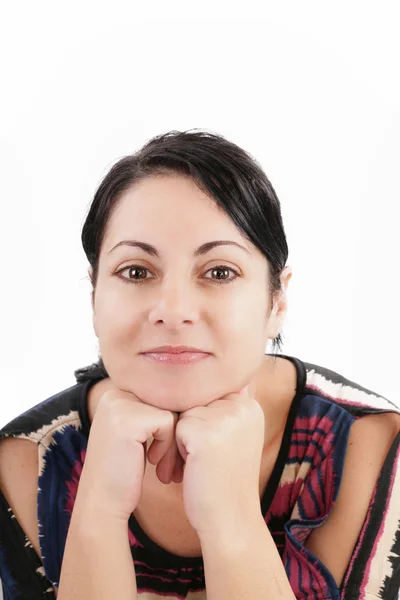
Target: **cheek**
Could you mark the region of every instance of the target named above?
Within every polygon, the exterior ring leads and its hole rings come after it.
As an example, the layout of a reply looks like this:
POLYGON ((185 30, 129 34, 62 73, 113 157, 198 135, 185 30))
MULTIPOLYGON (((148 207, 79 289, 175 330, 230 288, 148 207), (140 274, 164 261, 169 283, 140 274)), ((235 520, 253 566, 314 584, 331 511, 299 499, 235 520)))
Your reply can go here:
MULTIPOLYGON (((241 291, 223 296, 214 299, 211 307, 205 309, 204 315, 199 315, 200 321, 207 321, 211 330, 219 329, 221 334, 231 339, 236 337, 241 339, 250 332, 262 332, 265 325, 265 308, 264 303, 266 299, 262 298, 263 290, 256 288, 242 293, 241 291)), ((143 327, 143 308, 138 305, 134 309, 132 297, 128 294, 121 293, 121 290, 107 289, 105 288, 99 291, 96 301, 96 325, 99 336, 111 340, 120 340, 120 344, 129 337, 132 341, 132 336, 143 327)))
POLYGON ((250 331, 256 333, 262 331, 265 324, 265 308, 260 298, 254 297, 254 295, 248 295, 241 297, 239 295, 232 299, 232 302, 221 310, 220 321, 229 332, 231 336, 241 336, 245 334, 251 335, 250 331))
POLYGON ((102 299, 102 302, 97 305, 95 317, 97 331, 100 338, 104 340, 112 340, 116 343, 123 343, 126 338, 133 339, 136 331, 140 324, 140 320, 136 311, 134 311, 131 303, 120 304, 117 306, 111 302, 107 302, 107 299, 102 299))

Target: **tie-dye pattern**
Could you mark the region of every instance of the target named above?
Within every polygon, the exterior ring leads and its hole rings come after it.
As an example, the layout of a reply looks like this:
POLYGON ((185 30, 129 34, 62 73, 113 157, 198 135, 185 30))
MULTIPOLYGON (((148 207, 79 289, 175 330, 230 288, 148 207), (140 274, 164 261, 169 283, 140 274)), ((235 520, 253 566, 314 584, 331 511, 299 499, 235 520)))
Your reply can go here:
MULTIPOLYGON (((340 588, 325 565, 303 545, 312 530, 324 523, 333 507, 339 491, 350 429, 355 420, 369 414, 388 412, 400 414, 400 408, 385 398, 347 379, 334 371, 289 356, 281 355, 295 364, 297 371, 297 388, 288 417, 280 451, 273 471, 261 501, 262 514, 275 542, 296 598, 303 600, 397 600, 400 586, 400 433, 396 438, 388 454, 373 493, 368 512, 340 588)), ((86 401, 88 390, 99 379, 90 379, 60 392, 17 417, 0 430, 0 439, 9 436, 31 440, 38 447, 39 469, 37 503, 40 546, 43 562, 37 554, 16 519, 4 496, 0 490, 0 575, 5 600, 54 598, 53 585, 58 586, 67 534, 85 458, 90 427, 86 401)), ((136 573, 139 600, 177 599, 206 600, 206 589, 202 556, 190 558, 174 555, 156 544, 145 534, 133 514, 129 521, 129 540, 136 573)))

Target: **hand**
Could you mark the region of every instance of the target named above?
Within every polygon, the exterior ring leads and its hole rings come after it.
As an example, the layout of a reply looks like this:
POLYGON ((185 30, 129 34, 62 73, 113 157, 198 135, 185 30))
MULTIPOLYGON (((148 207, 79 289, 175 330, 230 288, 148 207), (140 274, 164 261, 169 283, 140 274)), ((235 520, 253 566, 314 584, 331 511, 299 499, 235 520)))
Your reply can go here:
POLYGON ((176 464, 181 477, 183 473, 183 461, 176 446, 175 433, 178 414, 149 405, 143 402, 133 394, 119 390, 111 383, 104 386, 106 390, 99 399, 91 426, 87 449, 82 472, 79 482, 78 494, 84 504, 94 509, 99 509, 103 514, 127 521, 139 503, 146 466, 146 453, 150 462, 157 465, 157 477, 164 483, 169 483, 176 464), (147 453, 147 442, 151 436, 154 439, 147 453))
POLYGON ((178 448, 184 462, 183 491, 184 509, 189 522, 199 535, 216 531, 226 526, 233 526, 236 517, 242 515, 243 511, 254 514, 261 513, 259 490, 259 481, 265 432, 264 413, 259 403, 247 395, 247 387, 239 393, 232 393, 201 407, 195 407, 180 414, 175 433, 178 448))
MULTIPOLYGON (((183 479, 183 471, 184 463, 176 444, 175 435, 173 435, 171 441, 171 445, 167 452, 157 461, 158 454, 154 455, 154 450, 157 445, 153 446, 153 442, 150 446, 147 458, 153 465, 157 465, 156 472, 158 479, 164 484, 169 484, 172 480, 176 483, 181 483, 183 479)), ((90 387, 87 398, 88 410, 90 420, 92 423, 99 402, 103 395, 108 391, 112 392, 111 397, 117 397, 121 394, 127 397, 128 392, 125 392, 116 387, 110 377, 102 379, 90 387)), ((175 418, 173 422, 177 423, 178 413, 172 412, 175 418)), ((131 393, 132 400, 138 401, 138 397, 131 393)))

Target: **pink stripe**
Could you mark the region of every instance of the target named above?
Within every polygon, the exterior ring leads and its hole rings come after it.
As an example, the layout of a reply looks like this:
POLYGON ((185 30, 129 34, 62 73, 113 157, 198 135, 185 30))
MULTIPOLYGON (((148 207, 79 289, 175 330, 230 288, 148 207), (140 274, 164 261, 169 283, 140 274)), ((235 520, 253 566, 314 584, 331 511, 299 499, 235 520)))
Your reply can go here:
POLYGON ((176 569, 167 568, 159 567, 151 567, 146 563, 140 560, 135 559, 134 562, 135 565, 139 565, 153 571, 161 571, 163 572, 177 574, 175 573, 187 571, 191 572, 195 569, 202 569, 202 565, 197 565, 193 567, 180 567, 176 569))
MULTIPOLYGON (((309 556, 309 551, 304 546, 299 550, 291 543, 291 548, 299 562, 302 576, 302 585, 304 589, 313 592, 313 598, 315 593, 317 594, 317 598, 322 598, 326 597, 326 592, 329 591, 324 575, 319 570, 316 565, 311 562, 309 556)), ((298 588, 297 582, 295 590, 298 588)))
MULTIPOLYGON (((149 588, 140 588, 140 590, 138 588, 138 592, 140 591, 140 594, 146 593, 146 594, 150 593, 155 596, 158 597, 166 597, 171 598, 171 592, 163 592, 157 591, 156 593, 153 589, 149 588)), ((178 600, 183 600, 187 597, 187 593, 183 596, 176 593, 174 593, 174 597, 178 600)), ((205 589, 206 588, 201 588, 203 589, 197 591, 204 591, 205 589)))
MULTIPOLYGON (((170 583, 174 582, 185 583, 191 583, 192 581, 196 581, 203 582, 203 577, 192 575, 187 579, 180 577, 173 576, 172 578, 168 578, 161 575, 157 575, 152 573, 136 573, 136 577, 146 577, 159 580, 170 583)), ((154 594, 154 590, 153 591, 154 594)))
POLYGON ((128 530, 128 537, 130 546, 139 548, 143 548, 144 546, 139 541, 133 533, 129 527, 128 530))

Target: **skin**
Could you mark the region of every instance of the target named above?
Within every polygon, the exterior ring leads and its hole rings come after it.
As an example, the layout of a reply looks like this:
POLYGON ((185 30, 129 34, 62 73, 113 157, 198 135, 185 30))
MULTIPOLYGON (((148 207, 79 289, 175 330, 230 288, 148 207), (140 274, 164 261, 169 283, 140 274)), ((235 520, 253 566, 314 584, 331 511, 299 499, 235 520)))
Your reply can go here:
POLYGON ((189 178, 172 175, 145 178, 124 193, 106 228, 100 254, 97 285, 92 297, 93 323, 103 361, 114 385, 119 389, 133 393, 141 400, 156 407, 180 413, 196 406, 204 406, 216 399, 248 387, 248 393, 262 405, 267 422, 266 435, 270 441, 282 428, 279 408, 273 400, 278 384, 270 377, 277 367, 264 355, 267 341, 276 337, 281 329, 287 308, 287 287, 292 274, 291 267, 285 267, 281 275, 282 291, 274 299, 273 308, 268 291, 268 262, 262 253, 245 238, 227 214, 189 178), (187 366, 166 366, 148 360, 139 353, 163 344, 179 344, 195 346, 212 353, 206 360, 187 366), (202 256, 194 257, 194 252, 201 244, 215 240, 231 240, 247 248, 248 252, 231 245, 217 246, 202 256), (154 245, 160 253, 159 259, 137 247, 121 246, 110 252, 121 240, 139 240, 154 245), (119 276, 143 283, 125 283, 115 274, 122 269, 119 276), (212 270, 220 266, 235 270, 219 273, 212 270), (135 265, 139 271, 126 269, 135 265), (229 278, 231 282, 217 284, 229 278))

